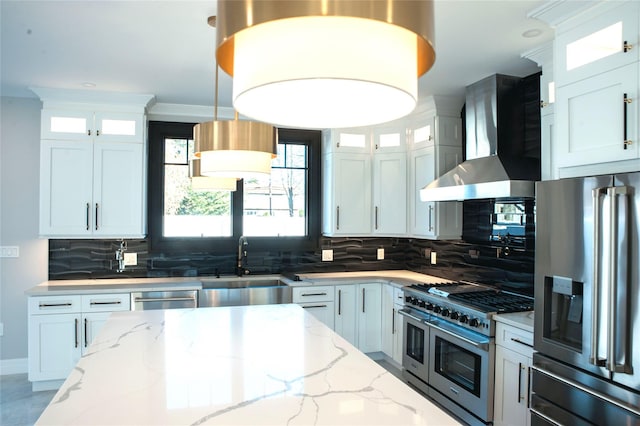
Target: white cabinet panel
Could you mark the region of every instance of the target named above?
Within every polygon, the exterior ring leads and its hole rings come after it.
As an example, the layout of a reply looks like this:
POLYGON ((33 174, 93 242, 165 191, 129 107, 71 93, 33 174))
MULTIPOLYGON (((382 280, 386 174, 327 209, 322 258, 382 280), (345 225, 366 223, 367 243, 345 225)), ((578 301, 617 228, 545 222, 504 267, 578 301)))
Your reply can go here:
POLYGON ((357 313, 358 301, 358 285, 343 285, 335 287, 335 331, 353 345, 359 347, 358 330, 358 317, 357 313))
POLYGON ((638 134, 638 64, 636 63, 557 89, 556 120, 557 137, 554 155, 555 164, 560 168, 625 160, 637 159, 639 151, 638 134), (629 103, 624 101, 629 98, 629 103))
POLYGON ((374 219, 373 233, 377 235, 406 235, 407 199, 407 160, 405 152, 393 153, 375 153, 373 175, 374 179, 373 188, 374 219))
POLYGON ((333 301, 322 301, 324 302, 306 303, 300 303, 300 306, 315 317, 326 325, 333 330, 334 328, 334 312, 335 310, 333 301))
POLYGON ((29 372, 28 376, 30 381, 64 379, 71 371, 81 356, 79 314, 50 314, 48 315, 32 315, 29 319, 29 372))

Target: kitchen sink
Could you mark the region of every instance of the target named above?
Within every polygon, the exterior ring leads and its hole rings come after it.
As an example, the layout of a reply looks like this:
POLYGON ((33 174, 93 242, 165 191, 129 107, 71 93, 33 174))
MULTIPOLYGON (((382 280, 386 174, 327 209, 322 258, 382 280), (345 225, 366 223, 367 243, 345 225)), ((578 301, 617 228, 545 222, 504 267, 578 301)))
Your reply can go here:
POLYGON ((227 280, 223 278, 212 280, 202 280, 202 289, 226 289, 249 288, 280 287, 289 287, 285 283, 278 279, 265 279, 227 280))
POLYGON ((279 279, 275 278, 235 279, 215 278, 211 279, 202 280, 202 290, 199 291, 199 307, 238 306, 273 304, 292 303, 292 289, 285 283, 279 279))

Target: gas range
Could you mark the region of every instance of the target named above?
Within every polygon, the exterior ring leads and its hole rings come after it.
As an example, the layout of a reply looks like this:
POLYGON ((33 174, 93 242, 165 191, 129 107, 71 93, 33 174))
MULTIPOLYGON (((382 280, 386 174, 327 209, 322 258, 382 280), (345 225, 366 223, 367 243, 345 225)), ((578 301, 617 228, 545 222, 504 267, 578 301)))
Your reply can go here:
POLYGON ((498 290, 492 287, 468 282, 455 282, 444 281, 432 283, 416 284, 403 288, 407 307, 418 310, 434 319, 448 321, 466 329, 491 337, 495 337, 495 322, 492 318, 493 314, 528 311, 533 310, 533 298, 498 290))

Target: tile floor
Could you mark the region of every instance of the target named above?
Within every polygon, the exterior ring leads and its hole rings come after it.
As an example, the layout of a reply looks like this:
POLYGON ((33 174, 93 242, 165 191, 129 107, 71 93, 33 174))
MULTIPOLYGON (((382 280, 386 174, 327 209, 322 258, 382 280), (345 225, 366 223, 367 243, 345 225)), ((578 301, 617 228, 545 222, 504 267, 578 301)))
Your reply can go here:
POLYGON ((54 396, 57 391, 50 391, 32 392, 31 385, 27 378, 27 373, 23 374, 5 375, 0 376, 0 425, 5 426, 29 426, 34 424, 54 396))
MULTIPOLYGON (((27 374, 0 375, 0 425, 5 426, 30 426, 34 424, 54 396, 57 391, 50 391, 32 392, 30 383, 27 378, 27 374)), ((401 376, 401 371, 393 365, 385 360, 376 360, 381 366, 400 378, 401 376)))

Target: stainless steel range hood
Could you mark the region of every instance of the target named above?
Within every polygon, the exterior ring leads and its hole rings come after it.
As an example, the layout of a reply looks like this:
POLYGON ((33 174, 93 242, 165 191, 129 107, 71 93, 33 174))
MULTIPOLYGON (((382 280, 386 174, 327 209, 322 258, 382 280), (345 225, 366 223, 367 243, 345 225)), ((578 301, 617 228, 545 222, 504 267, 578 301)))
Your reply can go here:
POLYGON ((534 182, 540 179, 540 163, 538 158, 525 156, 524 137, 524 111, 520 97, 520 78, 496 74, 486 78, 466 88, 466 160, 420 190, 421 201, 446 201, 496 198, 500 199, 529 198, 534 197, 534 182))

